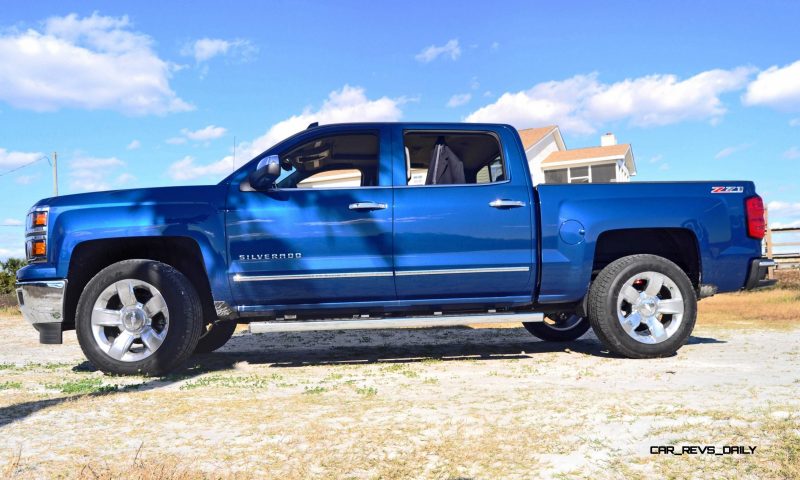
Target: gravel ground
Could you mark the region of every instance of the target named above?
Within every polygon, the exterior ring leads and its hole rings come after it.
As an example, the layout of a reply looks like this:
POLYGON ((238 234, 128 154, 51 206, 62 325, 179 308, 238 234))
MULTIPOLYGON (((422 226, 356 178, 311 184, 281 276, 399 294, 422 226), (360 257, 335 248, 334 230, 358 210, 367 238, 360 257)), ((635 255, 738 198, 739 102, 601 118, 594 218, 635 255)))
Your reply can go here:
POLYGON ((61 346, 38 345, 35 331, 19 317, 0 318, 0 448, 0 476, 111 478, 506 478, 612 478, 636 476, 790 478, 800 472, 800 428, 796 411, 800 410, 800 330, 793 325, 737 328, 702 323, 702 318, 688 344, 671 358, 637 361, 611 357, 591 333, 576 342, 561 344, 539 342, 520 326, 252 335, 241 331, 218 353, 194 357, 186 369, 164 378, 104 376, 85 361, 72 331, 61 346), (757 446, 753 455, 651 455, 651 445, 757 446))

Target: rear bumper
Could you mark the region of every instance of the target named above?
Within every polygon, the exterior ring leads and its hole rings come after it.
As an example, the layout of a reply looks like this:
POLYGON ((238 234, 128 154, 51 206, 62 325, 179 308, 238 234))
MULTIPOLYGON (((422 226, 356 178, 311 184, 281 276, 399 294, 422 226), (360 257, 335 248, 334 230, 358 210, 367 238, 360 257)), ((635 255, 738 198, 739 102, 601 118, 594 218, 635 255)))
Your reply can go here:
POLYGON ((767 258, 758 258, 751 261, 750 267, 746 283, 744 289, 749 290, 756 289, 770 286, 775 284, 777 280, 768 278, 768 269, 777 265, 774 260, 767 258))
POLYGON ((61 337, 64 307, 64 300, 67 280, 47 280, 45 281, 34 281, 17 283, 16 288, 17 298, 24 318, 36 328, 40 335, 40 343, 52 344, 61 343, 61 337))

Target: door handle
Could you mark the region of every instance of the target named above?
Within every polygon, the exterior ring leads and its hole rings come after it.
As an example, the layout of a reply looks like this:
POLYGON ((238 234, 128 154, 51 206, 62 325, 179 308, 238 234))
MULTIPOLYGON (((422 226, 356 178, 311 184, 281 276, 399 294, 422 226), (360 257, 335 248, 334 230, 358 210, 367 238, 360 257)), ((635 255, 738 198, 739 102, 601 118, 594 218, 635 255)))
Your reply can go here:
POLYGON ((382 210, 387 208, 389 206, 385 203, 369 202, 356 202, 349 205, 349 210, 363 211, 382 210))
POLYGON ((491 207, 501 209, 506 209, 523 207, 525 206, 525 202, 513 200, 499 199, 491 202, 489 204, 491 207))

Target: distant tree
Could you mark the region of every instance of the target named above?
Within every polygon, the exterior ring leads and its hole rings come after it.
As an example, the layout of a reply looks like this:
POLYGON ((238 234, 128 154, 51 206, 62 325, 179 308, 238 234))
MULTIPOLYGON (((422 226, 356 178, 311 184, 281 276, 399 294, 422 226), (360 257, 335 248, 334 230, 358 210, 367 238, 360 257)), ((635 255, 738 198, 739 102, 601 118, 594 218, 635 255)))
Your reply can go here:
POLYGON ((16 274, 19 269, 26 265, 26 261, 22 259, 10 258, 4 262, 0 261, 0 294, 6 294, 13 293, 15 289, 14 287, 16 280, 16 274))

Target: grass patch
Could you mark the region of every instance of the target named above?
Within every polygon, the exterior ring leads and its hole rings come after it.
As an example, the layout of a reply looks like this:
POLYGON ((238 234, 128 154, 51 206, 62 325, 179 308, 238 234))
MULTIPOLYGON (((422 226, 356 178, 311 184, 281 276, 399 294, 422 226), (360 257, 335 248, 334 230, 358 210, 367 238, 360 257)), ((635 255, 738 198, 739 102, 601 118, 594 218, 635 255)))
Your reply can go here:
POLYGON ((0 317, 14 317, 21 316, 21 312, 17 306, 0 306, 0 317))
POLYGON ((783 288, 774 288, 758 291, 720 294, 710 298, 705 299, 698 304, 698 326, 704 326, 734 328, 783 330, 795 328, 800 326, 800 290, 795 290, 783 288))
POLYGON ((778 287, 788 289, 800 290, 800 269, 794 268, 796 269, 791 269, 775 270, 775 277, 778 281, 778 287))
POLYGON ((377 389, 373 387, 360 387, 356 389, 357 394, 367 397, 372 397, 376 395, 377 395, 377 389))
POLYGON ((84 394, 105 393, 115 391, 119 388, 117 384, 105 385, 101 379, 91 378, 85 378, 77 380, 67 381, 60 383, 49 383, 44 385, 47 389, 58 390, 62 393, 69 394, 84 394))
POLYGON ((303 394, 315 395, 324 393, 328 391, 328 389, 324 387, 318 386, 314 386, 316 387, 305 387, 303 394))
POLYGON ((212 375, 203 377, 187 382, 180 387, 181 390, 190 390, 200 388, 215 387, 245 389, 255 390, 268 388, 276 382, 282 379, 282 376, 278 374, 273 374, 267 377, 258 375, 238 376, 212 375))
POLYGON ((418 373, 410 368, 407 364, 398 363, 381 368, 382 372, 391 373, 398 373, 407 377, 408 378, 414 378, 418 377, 418 373))
POLYGON ((0 382, 0 390, 4 390, 21 389, 22 387, 22 383, 20 382, 7 381, 5 382, 0 382))

